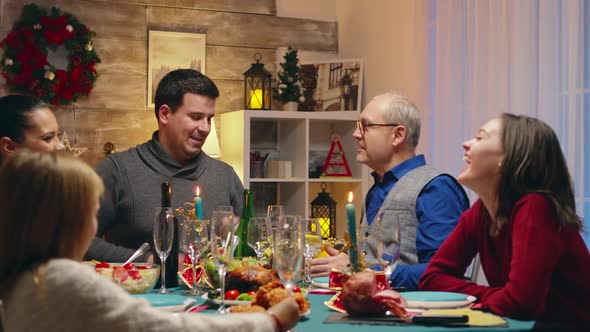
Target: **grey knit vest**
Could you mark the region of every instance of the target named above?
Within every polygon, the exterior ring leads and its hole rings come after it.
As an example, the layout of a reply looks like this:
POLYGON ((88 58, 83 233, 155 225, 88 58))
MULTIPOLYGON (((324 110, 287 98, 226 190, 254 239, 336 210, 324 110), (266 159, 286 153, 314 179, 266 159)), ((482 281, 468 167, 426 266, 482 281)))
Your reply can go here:
POLYGON ((403 176, 395 185, 387 195, 379 211, 383 211, 383 215, 381 223, 384 227, 380 231, 376 217, 369 226, 364 220, 367 212, 365 208, 362 221, 361 219, 360 235, 362 239, 361 249, 366 254, 365 261, 368 265, 377 264, 376 252, 377 238, 374 236, 379 232, 386 246, 393 244, 393 232, 387 230, 391 230, 394 220, 397 220, 399 224, 400 240, 400 255, 398 264, 418 264, 418 259, 416 249, 416 233, 418 224, 418 220, 416 214, 416 200, 423 188, 437 176, 444 173, 428 165, 425 165, 414 169, 403 176))

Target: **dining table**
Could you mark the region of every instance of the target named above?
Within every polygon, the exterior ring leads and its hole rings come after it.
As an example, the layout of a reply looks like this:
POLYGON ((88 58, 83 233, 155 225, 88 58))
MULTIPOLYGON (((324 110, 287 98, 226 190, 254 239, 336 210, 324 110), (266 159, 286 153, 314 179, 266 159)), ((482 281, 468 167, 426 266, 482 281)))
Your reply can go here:
MULTIPOLYGON (((442 331, 529 331, 533 329, 535 321, 522 321, 508 318, 504 318, 506 322, 506 326, 500 326, 488 327, 419 325, 411 323, 401 323, 384 325, 340 323, 325 323, 326 319, 335 312, 323 304, 330 299, 332 295, 308 293, 307 298, 311 304, 310 312, 302 317, 295 329, 297 331, 348 332, 348 331, 389 332, 402 331, 406 332, 417 331, 433 332, 442 331)), ((200 314, 209 314, 218 315, 216 305, 208 301, 201 296, 193 296, 186 294, 188 287, 180 286, 180 287, 169 289, 170 294, 159 294, 157 290, 153 290, 143 294, 136 294, 134 297, 142 298, 148 301, 152 306, 164 308, 174 306, 178 307, 184 304, 187 300, 191 299, 200 305, 211 304, 208 308, 200 312, 200 314)))

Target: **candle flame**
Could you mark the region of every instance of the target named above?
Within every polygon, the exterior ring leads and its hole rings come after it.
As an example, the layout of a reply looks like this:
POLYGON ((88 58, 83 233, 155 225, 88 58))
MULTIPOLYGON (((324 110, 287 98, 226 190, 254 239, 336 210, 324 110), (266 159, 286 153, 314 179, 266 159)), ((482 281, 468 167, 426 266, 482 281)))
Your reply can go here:
POLYGON ((352 203, 353 199, 353 192, 351 192, 353 191, 349 192, 348 197, 348 202, 351 203, 352 203))
POLYGON ((196 196, 200 196, 200 187, 198 186, 197 185, 195 190, 196 196))

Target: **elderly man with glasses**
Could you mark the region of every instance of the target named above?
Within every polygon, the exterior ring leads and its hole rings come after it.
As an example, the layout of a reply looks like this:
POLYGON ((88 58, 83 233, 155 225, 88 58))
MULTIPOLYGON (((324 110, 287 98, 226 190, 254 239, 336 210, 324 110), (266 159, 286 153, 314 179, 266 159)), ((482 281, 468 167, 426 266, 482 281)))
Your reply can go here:
MULTIPOLYGON (((371 168, 375 183, 367 193, 361 224, 362 249, 365 254, 365 260, 368 265, 377 266, 379 262, 375 255, 378 238, 388 246, 394 241, 393 222, 399 223, 400 253, 398 264, 391 276, 391 285, 409 290, 416 290, 421 276, 436 251, 455 227, 462 212, 470 206, 464 190, 452 176, 444 173, 426 164, 424 155, 416 155, 415 151, 419 141, 421 122, 418 110, 405 96, 391 93, 375 96, 362 112, 353 136, 358 141, 357 160, 371 168), (381 222, 377 222, 377 214, 381 215, 381 222)), ((312 274, 314 276, 327 276, 332 268, 345 269, 349 263, 349 256, 327 247, 329 257, 319 258, 312 260, 312 274)))

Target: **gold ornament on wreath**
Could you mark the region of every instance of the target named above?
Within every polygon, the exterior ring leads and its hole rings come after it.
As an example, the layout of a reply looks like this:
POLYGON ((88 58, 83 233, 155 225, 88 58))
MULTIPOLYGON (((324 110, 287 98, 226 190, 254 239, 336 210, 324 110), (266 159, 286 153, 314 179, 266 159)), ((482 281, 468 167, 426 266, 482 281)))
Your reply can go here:
POLYGON ((95 69, 96 64, 101 61, 93 46, 92 39, 96 34, 87 27, 81 23, 71 14, 61 12, 58 8, 54 7, 48 12, 34 4, 28 4, 23 7, 21 16, 12 29, 0 44, 3 49, 3 54, 0 63, 0 69, 8 87, 13 91, 34 95, 49 103, 56 105, 69 105, 80 97, 89 95, 98 75, 95 69), (68 65, 66 70, 57 68, 48 61, 48 50, 54 51, 61 46, 65 48, 68 65))

